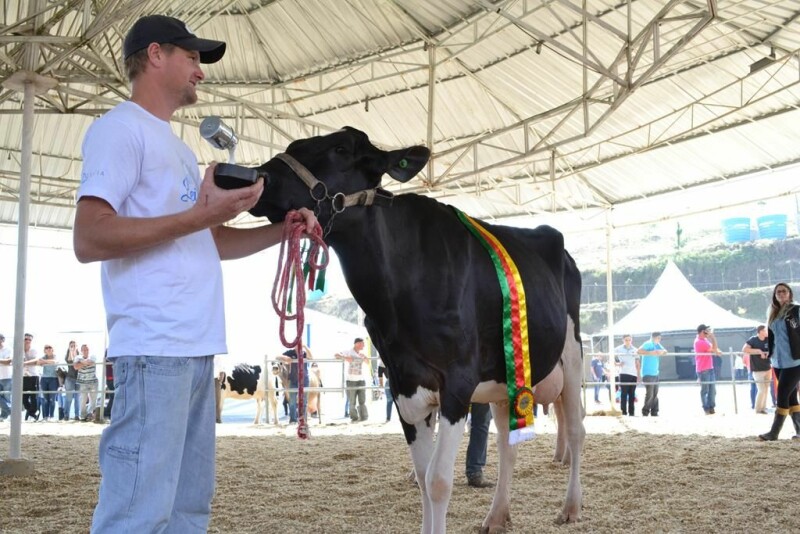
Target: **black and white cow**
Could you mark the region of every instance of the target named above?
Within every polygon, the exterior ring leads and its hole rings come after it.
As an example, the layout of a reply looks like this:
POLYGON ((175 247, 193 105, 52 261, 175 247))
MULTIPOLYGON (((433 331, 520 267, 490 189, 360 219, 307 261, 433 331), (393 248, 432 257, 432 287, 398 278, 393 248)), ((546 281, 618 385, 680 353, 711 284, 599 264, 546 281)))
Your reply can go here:
MULTIPOLYGON (((326 233, 325 240, 336 252, 351 293, 366 314, 365 324, 385 363, 422 495, 424 533, 444 533, 457 453, 470 402, 490 402, 498 430, 499 474, 493 504, 483 523, 482 531, 498 531, 510 520, 509 497, 516 446, 509 446, 509 410, 503 347, 501 290, 493 263, 485 249, 459 220, 453 208, 427 197, 411 194, 395 196, 379 188, 383 173, 405 183, 423 168, 430 154, 422 145, 388 152, 374 147, 363 132, 348 127, 332 134, 293 142, 285 152, 261 166, 270 174, 269 185, 251 213, 281 222, 289 210, 301 207, 314 208, 326 233), (438 434, 434 442, 433 415, 438 409, 440 416, 438 434)), ((583 413, 579 395, 582 366, 578 319, 581 283, 580 274, 563 245, 563 235, 551 227, 523 229, 483 223, 507 248, 519 268, 527 300, 532 375, 536 402, 543 404, 554 402, 560 419, 555 460, 570 463, 570 476, 561 521, 578 521, 581 512, 580 457, 584 440, 583 413)))
MULTIPOLYGON (((221 385, 222 392, 219 411, 221 412, 225 399, 230 398, 240 400, 244 400, 255 399, 257 408, 254 424, 260 424, 263 402, 267 394, 266 387, 269 381, 266 381, 261 371, 261 366, 257 365, 253 366, 248 364, 243 364, 236 365, 230 375, 226 375, 221 385)), ((274 420, 274 424, 278 425, 277 412, 273 407, 274 420)), ((269 395, 271 396, 274 404, 274 395, 269 395)))

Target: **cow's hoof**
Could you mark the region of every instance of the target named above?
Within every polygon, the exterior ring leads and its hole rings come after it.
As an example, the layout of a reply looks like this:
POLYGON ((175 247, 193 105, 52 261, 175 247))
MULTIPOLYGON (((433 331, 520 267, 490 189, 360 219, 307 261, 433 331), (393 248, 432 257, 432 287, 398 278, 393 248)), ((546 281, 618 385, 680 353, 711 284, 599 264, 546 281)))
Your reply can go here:
POLYGON ((564 510, 556 519, 555 523, 558 525, 562 525, 564 524, 580 522, 581 521, 580 512, 573 513, 569 513, 564 510))

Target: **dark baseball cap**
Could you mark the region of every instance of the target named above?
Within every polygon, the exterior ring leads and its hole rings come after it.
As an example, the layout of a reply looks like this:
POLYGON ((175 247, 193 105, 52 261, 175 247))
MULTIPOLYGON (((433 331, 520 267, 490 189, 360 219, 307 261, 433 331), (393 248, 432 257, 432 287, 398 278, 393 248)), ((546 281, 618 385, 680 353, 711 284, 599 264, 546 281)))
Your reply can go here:
POLYGON ((173 44, 187 50, 200 52, 200 61, 207 64, 219 61, 224 55, 226 48, 226 42, 199 38, 189 29, 185 23, 175 18, 159 15, 150 15, 138 19, 131 28, 125 38, 123 45, 123 55, 125 59, 137 52, 148 47, 152 43, 162 44, 166 43, 173 44))
POLYGON ((702 332, 711 328, 711 327, 705 324, 700 324, 697 328, 697 333, 698 333, 702 332))

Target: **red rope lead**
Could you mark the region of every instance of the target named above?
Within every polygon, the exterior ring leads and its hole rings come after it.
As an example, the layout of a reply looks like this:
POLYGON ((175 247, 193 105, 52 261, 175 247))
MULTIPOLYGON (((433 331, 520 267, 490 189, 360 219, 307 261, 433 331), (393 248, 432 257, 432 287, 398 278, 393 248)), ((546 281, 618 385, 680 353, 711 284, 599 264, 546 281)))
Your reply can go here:
POLYGON ((318 222, 311 234, 305 233, 305 220, 299 212, 293 210, 288 213, 284 221, 283 233, 275 281, 272 292, 272 305, 280 320, 280 339, 284 346, 295 349, 298 359, 298 437, 305 440, 310 436, 305 416, 306 409, 304 394, 304 353, 302 345, 302 338, 304 330, 304 309, 306 301, 300 242, 303 237, 307 237, 311 242, 307 257, 309 268, 309 280, 312 285, 317 270, 324 269, 328 263, 328 254, 327 247, 322 238, 322 229, 318 222), (286 322, 297 321, 294 340, 287 341, 285 330, 286 322), (295 283, 294 299, 296 314, 288 312, 292 292, 290 286, 295 283), (322 253, 318 263, 316 262, 321 250, 322 253))

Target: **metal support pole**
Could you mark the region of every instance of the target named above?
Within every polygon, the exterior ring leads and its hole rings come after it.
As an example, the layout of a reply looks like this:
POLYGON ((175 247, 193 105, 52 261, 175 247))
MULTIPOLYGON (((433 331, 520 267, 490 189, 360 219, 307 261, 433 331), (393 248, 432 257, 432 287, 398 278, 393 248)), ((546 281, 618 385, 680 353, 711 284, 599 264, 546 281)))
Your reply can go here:
POLYGON ((734 413, 738 414, 737 384, 736 380, 735 357, 732 347, 729 347, 729 357, 731 372, 731 381, 733 389, 734 413))
POLYGON ((614 357, 614 335, 613 328, 614 324, 613 305, 613 280, 612 257, 612 224, 611 209, 606 212, 606 271, 607 293, 607 315, 608 351, 609 381, 610 411, 616 411, 615 403, 616 367, 614 357))

